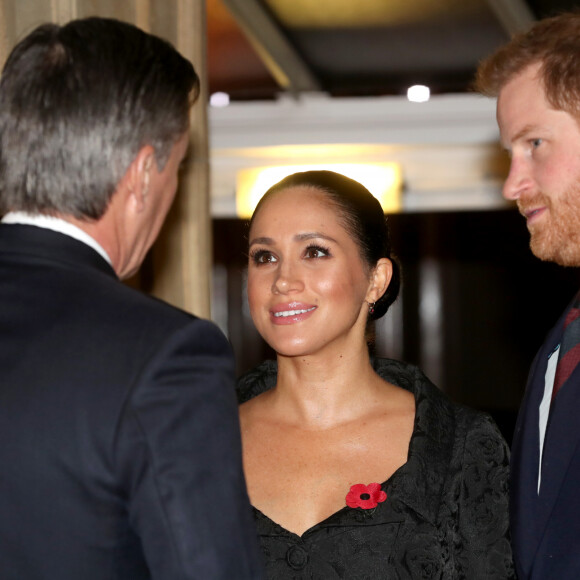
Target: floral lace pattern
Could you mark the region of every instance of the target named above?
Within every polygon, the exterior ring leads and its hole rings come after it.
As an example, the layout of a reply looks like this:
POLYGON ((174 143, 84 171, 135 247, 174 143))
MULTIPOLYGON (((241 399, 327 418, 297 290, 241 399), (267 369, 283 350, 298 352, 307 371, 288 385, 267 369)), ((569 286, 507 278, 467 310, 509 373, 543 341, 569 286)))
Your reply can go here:
MULTIPOLYGON (((254 510, 268 577, 275 580, 332 579, 364 580, 386 579, 409 580, 503 580, 515 578, 508 532, 508 493, 509 455, 508 448, 492 420, 487 415, 453 404, 415 367, 396 361, 377 359, 374 363, 376 372, 385 379, 414 393, 416 401, 416 418, 407 462, 378 488, 389 497, 371 509, 344 508, 299 536, 284 529, 258 510, 254 510)), ((276 384, 276 364, 270 360, 239 380, 239 400, 247 400, 276 384)), ((357 488, 361 500, 364 492, 357 488)))

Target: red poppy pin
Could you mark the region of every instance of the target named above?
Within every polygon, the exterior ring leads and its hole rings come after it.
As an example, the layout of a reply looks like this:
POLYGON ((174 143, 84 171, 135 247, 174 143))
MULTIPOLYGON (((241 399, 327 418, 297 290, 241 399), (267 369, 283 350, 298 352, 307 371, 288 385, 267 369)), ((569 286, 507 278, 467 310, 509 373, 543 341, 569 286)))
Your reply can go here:
POLYGON ((382 491, 380 483, 371 483, 368 485, 360 484, 356 484, 351 487, 349 492, 346 496, 346 503, 349 507, 354 508, 371 509, 376 507, 380 503, 384 502, 387 498, 386 492, 382 491))

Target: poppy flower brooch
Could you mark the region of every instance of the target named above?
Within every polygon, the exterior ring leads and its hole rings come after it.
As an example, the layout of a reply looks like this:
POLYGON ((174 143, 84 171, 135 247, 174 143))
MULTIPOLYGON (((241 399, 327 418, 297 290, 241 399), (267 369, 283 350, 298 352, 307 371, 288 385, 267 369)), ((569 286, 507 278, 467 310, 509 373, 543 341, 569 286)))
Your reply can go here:
POLYGON ((371 483, 367 485, 361 484, 354 484, 346 496, 346 505, 352 508, 361 508, 365 510, 369 510, 375 508, 380 503, 384 502, 387 498, 386 492, 382 491, 380 483, 371 483))

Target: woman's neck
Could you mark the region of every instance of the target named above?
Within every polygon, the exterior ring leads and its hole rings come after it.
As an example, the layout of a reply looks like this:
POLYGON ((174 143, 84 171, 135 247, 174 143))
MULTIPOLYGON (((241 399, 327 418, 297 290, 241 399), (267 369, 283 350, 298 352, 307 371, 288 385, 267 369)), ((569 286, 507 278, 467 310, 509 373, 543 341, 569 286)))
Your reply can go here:
POLYGON ((270 393, 270 403, 273 412, 280 410, 286 422, 298 424, 305 428, 324 429, 356 419, 373 407, 386 384, 377 376, 372 368, 366 347, 359 352, 331 356, 312 355, 305 357, 290 357, 278 356, 278 372, 276 388, 270 393))

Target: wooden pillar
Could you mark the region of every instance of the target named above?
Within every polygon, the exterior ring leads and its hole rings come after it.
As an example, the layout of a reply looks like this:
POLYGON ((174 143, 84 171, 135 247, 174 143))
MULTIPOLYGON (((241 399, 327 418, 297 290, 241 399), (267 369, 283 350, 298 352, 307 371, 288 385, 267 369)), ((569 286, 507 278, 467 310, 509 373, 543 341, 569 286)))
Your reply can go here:
POLYGON ((137 0, 135 6, 135 25, 144 30, 149 32, 151 29, 150 13, 151 11, 150 0, 137 0))
POLYGON ((153 251, 153 293, 159 297, 186 310, 206 318, 210 317, 210 282, 212 259, 211 228, 209 186, 208 124, 207 115, 206 22, 205 0, 175 0, 177 31, 174 45, 184 56, 192 61, 201 80, 201 93, 191 112, 190 161, 181 176, 179 193, 159 240, 153 251))
POLYGON ((52 21, 59 24, 63 24, 77 17, 77 4, 76 0, 51 0, 50 4, 51 4, 52 21))
POLYGON ((7 0, 0 0, 0 67, 2 67, 6 59, 10 49, 10 40, 8 36, 8 20, 7 9, 6 4, 7 0))

